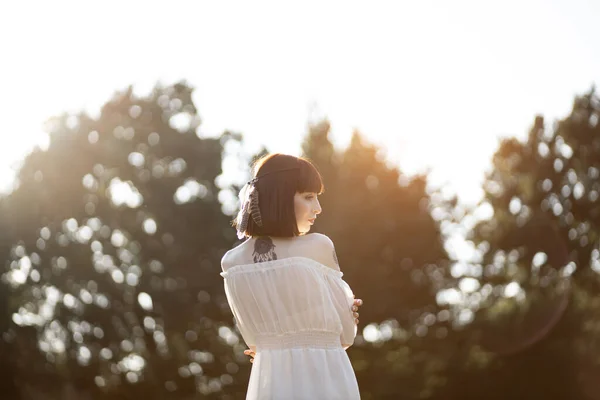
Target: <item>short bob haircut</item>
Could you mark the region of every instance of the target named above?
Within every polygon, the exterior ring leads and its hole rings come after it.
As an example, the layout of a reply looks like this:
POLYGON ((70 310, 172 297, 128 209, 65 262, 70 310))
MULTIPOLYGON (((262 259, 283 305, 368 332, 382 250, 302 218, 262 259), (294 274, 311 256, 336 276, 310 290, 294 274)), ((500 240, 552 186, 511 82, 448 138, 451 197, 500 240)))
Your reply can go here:
MULTIPOLYGON (((259 207, 262 219, 262 227, 258 226, 250 216, 246 229, 243 233, 246 237, 266 236, 281 237, 289 237, 300 236, 296 221, 294 202, 295 193, 313 192, 319 194, 324 193, 324 187, 320 173, 310 160, 304 157, 299 157, 278 153, 265 155, 254 162, 252 168, 252 177, 258 179, 255 185, 259 195, 259 207)), ((237 218, 232 221, 233 226, 237 228, 237 218)))

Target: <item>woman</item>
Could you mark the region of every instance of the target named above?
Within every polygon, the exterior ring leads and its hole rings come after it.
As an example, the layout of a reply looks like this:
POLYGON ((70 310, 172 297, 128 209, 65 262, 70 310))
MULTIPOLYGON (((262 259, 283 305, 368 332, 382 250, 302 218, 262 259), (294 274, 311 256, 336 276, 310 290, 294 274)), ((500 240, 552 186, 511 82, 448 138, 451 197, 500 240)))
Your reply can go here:
POLYGON ((332 241, 327 236, 317 233, 307 234, 321 210, 317 196, 323 192, 322 176, 308 159, 281 154, 270 154, 258 160, 253 167, 254 178, 240 191, 241 209, 234 223, 240 237, 248 240, 223 255, 222 266, 226 295, 238 327, 254 359, 246 399, 351 400, 360 398, 356 378, 345 350, 352 345, 356 334, 358 319, 357 308, 361 301, 355 300, 351 289, 343 280, 332 241))

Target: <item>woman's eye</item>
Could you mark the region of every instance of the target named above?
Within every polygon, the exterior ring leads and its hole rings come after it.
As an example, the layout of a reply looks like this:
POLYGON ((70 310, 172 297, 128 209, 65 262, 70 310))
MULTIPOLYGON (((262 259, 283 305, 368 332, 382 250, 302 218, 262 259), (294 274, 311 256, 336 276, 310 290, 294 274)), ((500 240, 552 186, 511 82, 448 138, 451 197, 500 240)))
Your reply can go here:
POLYGON ((307 196, 306 199, 309 200, 313 198, 313 196, 311 195, 309 196, 307 196))

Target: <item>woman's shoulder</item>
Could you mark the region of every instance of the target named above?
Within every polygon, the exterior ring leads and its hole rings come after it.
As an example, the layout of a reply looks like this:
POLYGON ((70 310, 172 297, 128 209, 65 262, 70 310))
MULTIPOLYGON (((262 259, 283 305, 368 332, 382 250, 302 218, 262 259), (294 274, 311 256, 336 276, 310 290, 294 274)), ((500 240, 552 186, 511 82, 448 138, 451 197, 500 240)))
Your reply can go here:
POLYGON ((340 269, 335 251, 335 247, 332 240, 326 235, 319 233, 312 233, 307 235, 306 235, 310 241, 309 252, 309 257, 330 268, 339 271, 340 269))
MULTIPOLYGON (((287 249, 288 253, 287 257, 299 256, 312 259, 328 267, 339 271, 339 265, 338 265, 333 242, 328 236, 320 233, 312 233, 295 238, 292 247, 287 249)), ((248 255, 250 250, 246 248, 248 244, 247 241, 226 252, 221 259, 221 267, 223 271, 237 265, 252 263, 248 255)))
POLYGON ((327 235, 320 233, 311 233, 304 236, 307 240, 314 242, 313 243, 323 247, 327 247, 332 248, 333 246, 333 242, 327 235))
POLYGON ((241 250, 245 247, 244 245, 247 241, 241 243, 235 247, 225 252, 221 260, 221 267, 223 271, 226 271, 227 269, 240 263, 240 256, 241 250))

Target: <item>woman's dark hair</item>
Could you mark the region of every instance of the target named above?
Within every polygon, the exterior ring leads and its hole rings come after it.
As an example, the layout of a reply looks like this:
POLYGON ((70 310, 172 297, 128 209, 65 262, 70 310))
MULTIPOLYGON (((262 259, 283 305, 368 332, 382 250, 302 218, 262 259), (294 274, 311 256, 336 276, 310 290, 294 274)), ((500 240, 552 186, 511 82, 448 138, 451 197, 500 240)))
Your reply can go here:
MULTIPOLYGON (((257 178, 255 185, 258 192, 260 213, 262 218, 262 227, 257 225, 250 217, 246 229, 243 233, 246 237, 257 236, 291 237, 300 235, 296 221, 294 205, 294 197, 296 193, 313 192, 320 194, 324 192, 324 188, 321 176, 317 169, 310 160, 306 158, 277 153, 273 153, 264 156, 254 162, 252 168, 253 178, 257 178)), ((233 226, 237 228, 237 217, 233 222, 233 226)))

